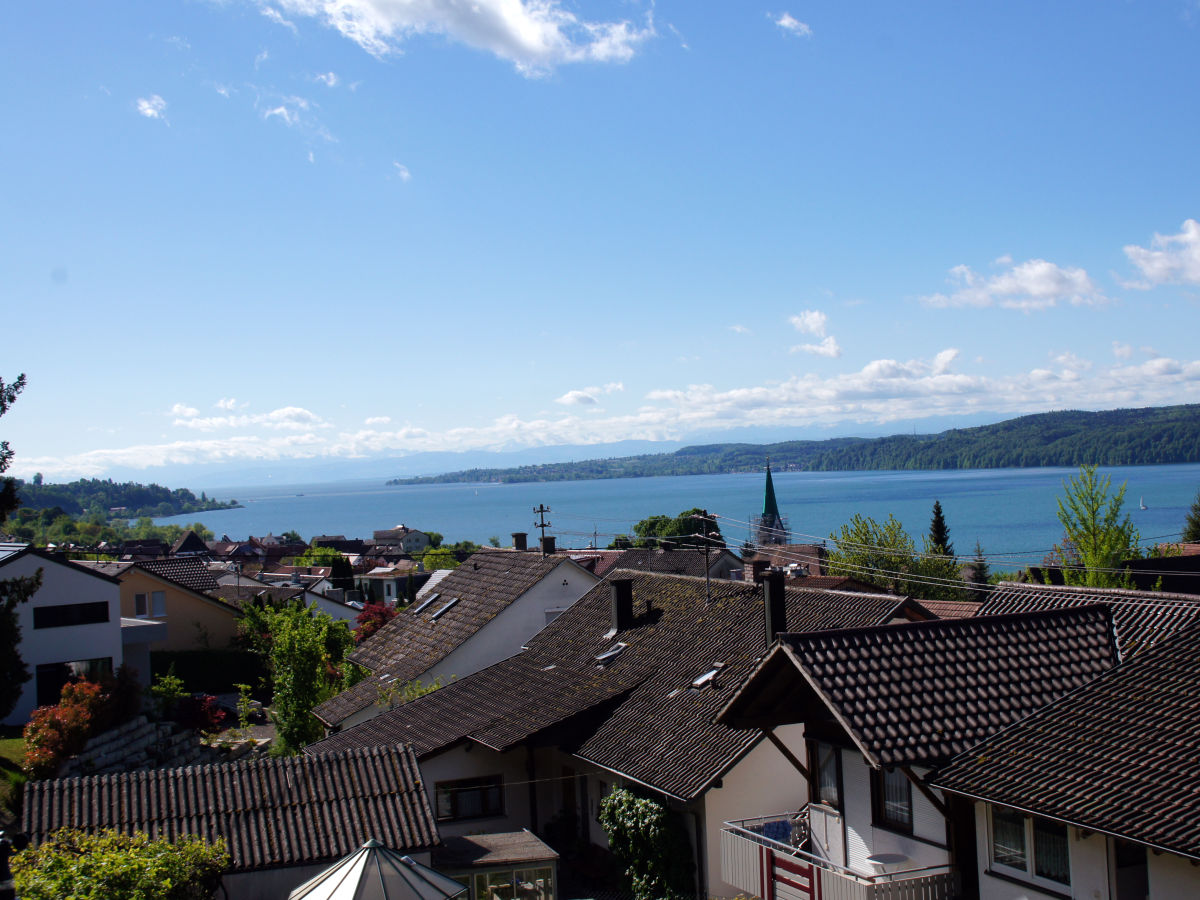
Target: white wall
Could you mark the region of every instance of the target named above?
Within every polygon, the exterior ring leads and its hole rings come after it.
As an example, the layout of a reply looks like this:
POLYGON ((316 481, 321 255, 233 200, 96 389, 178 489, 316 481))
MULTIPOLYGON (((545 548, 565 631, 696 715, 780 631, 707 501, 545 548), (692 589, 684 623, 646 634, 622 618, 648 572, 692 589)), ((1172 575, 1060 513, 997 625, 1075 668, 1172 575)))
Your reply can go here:
MULTIPOLYGON (((740 890, 722 880, 720 840, 721 829, 726 821, 797 811, 808 802, 808 787, 804 778, 767 738, 763 738, 722 779, 721 786, 705 793, 701 805, 705 831, 703 851, 709 897, 736 897, 740 890)), ((788 725, 775 728, 775 733, 794 755, 803 762, 807 759, 802 725, 788 725)))
POLYGON ((30 600, 17 606, 17 615, 21 638, 18 651, 32 678, 24 684, 21 697, 13 711, 3 722, 7 725, 19 725, 27 722, 36 704, 36 669, 37 665, 98 658, 111 658, 114 671, 124 661, 120 625, 120 605, 119 584, 99 578, 74 565, 50 560, 29 553, 0 568, 0 578, 6 579, 33 575, 41 567, 43 574, 42 587, 30 600), (34 608, 85 602, 107 602, 109 609, 109 621, 104 623, 37 629, 32 626, 34 608))
POLYGON ((502 775, 504 790, 504 815, 438 823, 439 832, 444 837, 478 833, 508 832, 530 827, 529 792, 525 748, 521 747, 507 753, 501 754, 477 744, 468 744, 450 749, 420 763, 420 769, 429 801, 436 815, 437 809, 436 782, 495 775, 502 775))
MULTIPOLYGON (((1057 888, 1058 894, 1069 892, 1071 896, 1083 900, 1110 900, 1108 838, 1095 832, 1084 838, 1078 829, 1068 826, 1068 842, 1070 857, 1071 885, 1057 888)), ((1055 894, 1023 881, 1019 884, 987 874, 991 867, 990 822, 987 804, 978 802, 974 804, 976 820, 977 856, 979 868, 980 900, 1056 900, 1055 894)), ((1152 892, 1151 896, 1158 898, 1159 894, 1152 892)))
POLYGON ((1159 856, 1147 850, 1149 876, 1150 896, 1158 900, 1183 900, 1200 896, 1200 868, 1185 858, 1177 855, 1165 853, 1159 856))

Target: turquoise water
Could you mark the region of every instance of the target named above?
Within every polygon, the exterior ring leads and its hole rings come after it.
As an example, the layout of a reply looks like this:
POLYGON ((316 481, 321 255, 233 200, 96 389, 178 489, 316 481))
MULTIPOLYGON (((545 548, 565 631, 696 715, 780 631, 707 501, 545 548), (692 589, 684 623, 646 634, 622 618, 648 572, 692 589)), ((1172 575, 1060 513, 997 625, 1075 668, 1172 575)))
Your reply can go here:
MULTIPOLYGON (((553 510, 547 517, 561 547, 586 547, 596 531, 601 546, 645 516, 700 507, 722 516, 721 529, 732 547, 748 537, 747 520, 762 509, 763 475, 734 474, 522 484, 385 486, 378 480, 208 491, 214 497, 239 499, 246 507, 156 520, 183 524, 199 520, 216 533, 237 539, 294 529, 306 538, 323 533, 369 538, 372 531, 401 524, 442 533, 449 542, 466 538, 483 544, 494 534, 507 546, 514 530, 535 533, 533 507, 543 503, 553 510)), ((1039 560, 1062 533, 1054 514, 1063 480, 1076 473, 1072 468, 915 472, 775 473, 778 502, 797 542, 824 538, 857 513, 882 519, 893 512, 916 538, 928 529, 933 500, 941 501, 957 554, 970 555, 978 538, 989 556, 1012 554, 1013 568, 1039 560)), ((1103 471, 1118 485, 1128 483, 1125 507, 1145 540, 1177 537, 1200 484, 1200 464, 1169 466, 1114 467, 1103 471), (1148 510, 1138 508, 1143 497, 1148 510)))

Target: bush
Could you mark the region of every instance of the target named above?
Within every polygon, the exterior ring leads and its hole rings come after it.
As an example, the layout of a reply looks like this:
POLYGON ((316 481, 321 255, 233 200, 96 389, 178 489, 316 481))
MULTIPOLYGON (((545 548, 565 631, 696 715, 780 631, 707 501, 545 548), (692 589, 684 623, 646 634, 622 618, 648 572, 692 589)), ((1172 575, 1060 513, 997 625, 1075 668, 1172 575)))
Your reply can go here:
POLYGON ((374 634, 398 614, 396 608, 383 603, 368 601, 356 618, 359 627, 354 631, 355 642, 361 643, 374 634))
POLYGON ((602 800, 599 820, 608 837, 611 849, 625 867, 625 873, 636 900, 686 900, 694 895, 693 859, 691 844, 679 815, 656 801, 639 797, 625 789, 615 789, 602 800))
POLYGON ((25 750, 25 769, 31 778, 39 779, 53 776, 64 761, 80 752, 91 735, 97 731, 97 718, 105 703, 106 697, 101 686, 93 682, 81 681, 64 684, 59 705, 42 707, 35 710, 24 730, 25 750))

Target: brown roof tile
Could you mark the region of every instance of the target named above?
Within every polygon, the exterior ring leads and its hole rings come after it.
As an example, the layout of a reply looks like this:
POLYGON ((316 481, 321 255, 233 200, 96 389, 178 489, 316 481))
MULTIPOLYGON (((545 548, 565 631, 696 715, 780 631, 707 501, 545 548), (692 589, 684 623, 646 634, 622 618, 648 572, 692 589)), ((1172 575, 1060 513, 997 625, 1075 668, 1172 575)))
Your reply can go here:
POLYGON ((217 586, 217 581, 207 567, 206 563, 194 557, 180 557, 167 559, 141 561, 135 564, 144 570, 198 592, 205 593, 213 591, 217 586))

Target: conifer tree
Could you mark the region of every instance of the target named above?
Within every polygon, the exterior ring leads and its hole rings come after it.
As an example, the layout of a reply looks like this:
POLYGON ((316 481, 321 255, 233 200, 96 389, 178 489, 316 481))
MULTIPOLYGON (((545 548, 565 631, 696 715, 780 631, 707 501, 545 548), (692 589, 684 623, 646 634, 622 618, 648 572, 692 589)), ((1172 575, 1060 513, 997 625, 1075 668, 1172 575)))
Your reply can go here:
POLYGON ((946 524, 940 501, 935 500, 933 506, 929 537, 929 541, 934 553, 949 556, 954 556, 954 549, 949 537, 949 530, 946 524))
POLYGON ((975 587, 975 599, 981 601, 985 599, 985 595, 989 585, 990 569, 980 543, 977 539, 975 547, 975 554, 972 564, 972 574, 970 580, 975 587))
POLYGON ((1188 514, 1182 536, 1182 540, 1189 543, 1194 542, 1200 542, 1200 491, 1197 496, 1192 505, 1188 514))

